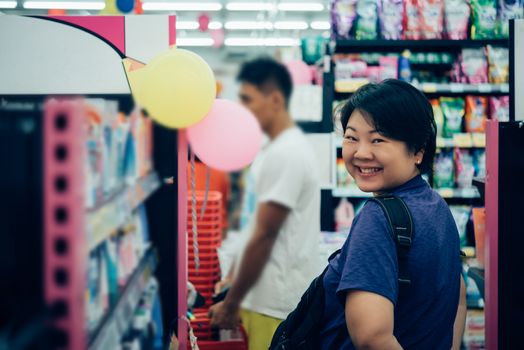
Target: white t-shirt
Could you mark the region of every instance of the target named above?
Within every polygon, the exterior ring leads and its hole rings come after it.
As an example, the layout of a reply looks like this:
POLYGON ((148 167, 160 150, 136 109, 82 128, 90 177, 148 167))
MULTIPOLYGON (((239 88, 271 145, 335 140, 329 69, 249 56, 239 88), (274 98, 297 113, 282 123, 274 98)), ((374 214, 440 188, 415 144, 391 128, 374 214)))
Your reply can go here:
MULTIPOLYGON (((287 207, 290 211, 280 230, 269 259, 260 278, 247 295, 242 304, 243 308, 273 317, 283 319, 294 309, 312 280, 319 272, 319 253, 318 248, 320 233, 320 192, 319 177, 312 147, 302 131, 297 126, 285 130, 263 148, 250 168, 254 179, 257 209, 261 203, 274 202, 287 207)), ((251 219, 246 233, 250 236, 253 234, 256 220, 257 210, 251 219)))

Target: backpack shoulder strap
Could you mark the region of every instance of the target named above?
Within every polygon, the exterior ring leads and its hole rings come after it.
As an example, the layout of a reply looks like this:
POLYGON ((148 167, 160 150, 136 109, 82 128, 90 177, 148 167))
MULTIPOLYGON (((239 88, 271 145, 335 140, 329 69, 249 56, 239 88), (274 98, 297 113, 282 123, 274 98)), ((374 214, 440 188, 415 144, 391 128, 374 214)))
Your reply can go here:
POLYGON ((410 284, 411 282, 407 267, 407 255, 411 247, 413 231, 413 222, 411 214, 407 206, 403 200, 396 196, 387 194, 369 199, 379 204, 385 213, 387 219, 390 226, 397 249, 397 254, 399 269, 399 274, 398 278, 399 284, 410 284))

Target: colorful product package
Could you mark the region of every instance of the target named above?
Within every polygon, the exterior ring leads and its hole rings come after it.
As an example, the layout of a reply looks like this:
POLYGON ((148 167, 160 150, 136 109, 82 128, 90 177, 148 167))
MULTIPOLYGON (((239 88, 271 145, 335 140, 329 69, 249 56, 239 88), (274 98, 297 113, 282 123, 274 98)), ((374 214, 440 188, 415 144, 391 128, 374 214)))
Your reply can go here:
POLYGON ((382 68, 380 80, 391 79, 397 79, 398 77, 398 57, 394 56, 383 56, 379 58, 379 64, 382 68))
POLYGON ((452 138, 454 133, 460 133, 462 130, 462 121, 464 114, 464 102, 463 98, 440 97, 440 103, 444 117, 444 125, 443 136, 447 138, 452 138))
POLYGON ((487 97, 479 96, 466 96, 466 107, 465 124, 465 128, 466 132, 478 132, 482 133, 485 132, 485 126, 487 118, 488 104, 487 97))
POLYGON ((378 37, 378 19, 377 0, 358 0, 356 7, 357 15, 357 19, 355 29, 355 36, 357 40, 376 40, 378 37))
POLYGON ((455 167, 456 183, 459 188, 472 188, 472 182, 475 170, 474 166, 474 162, 473 158, 468 149, 461 149, 455 148, 455 167))
POLYGON ((451 205, 450 210, 452 214, 456 224, 457 228, 459 234, 461 247, 466 245, 467 241, 467 225, 470 219, 471 213, 471 207, 462 205, 451 205))
POLYGON ((455 40, 463 40, 468 38, 468 26, 470 15, 470 8, 467 0, 445 0, 445 26, 448 39, 455 40))
POLYGON ((465 77, 465 82, 473 84, 488 83, 488 64, 484 49, 479 47, 478 49, 463 49, 461 57, 461 66, 462 72, 465 77))
POLYGON ((420 23, 421 37, 424 39, 441 39, 443 31, 444 23, 444 0, 419 0, 419 7, 420 23))
POLYGON ((442 150, 435 156, 434 167, 434 184, 435 188, 450 188, 454 187, 454 171, 453 156, 453 152, 449 150, 442 150))
POLYGON ((509 19, 524 18, 524 0, 499 0, 498 5, 499 17, 497 25, 497 36, 503 38, 509 38, 509 19))
POLYGON ((420 28, 419 9, 419 0, 404 0, 404 18, 403 22, 404 30, 404 39, 410 39, 417 40, 421 38, 420 28))
POLYGON ((488 44, 486 49, 489 65, 489 82, 496 84, 507 83, 509 80, 509 49, 501 47, 494 47, 488 44))
POLYGON ((349 39, 353 37, 353 27, 356 16, 357 16, 356 7, 357 0, 333 0, 331 7, 331 14, 333 35, 335 39, 349 39))
POLYGON ((490 113, 491 119, 500 121, 504 122, 509 121, 509 96, 505 96, 497 97, 492 96, 490 99, 490 113))
POLYGON ((471 0, 471 3, 473 15, 473 22, 471 28, 471 39, 491 39, 495 38, 496 34, 496 21, 497 15, 496 4, 496 0, 471 0))
POLYGON ((443 137, 444 120, 444 116, 438 99, 433 99, 430 101, 432 106, 434 117, 436 123, 437 129, 437 137, 443 137))
POLYGON ((474 175, 475 177, 484 178, 486 174, 486 154, 485 149, 481 149, 479 148, 477 149, 473 149, 472 151, 473 161, 473 165, 475 170, 474 175))
POLYGON ((383 39, 392 40, 398 40, 402 39, 402 22, 404 10, 404 6, 402 0, 379 0, 379 14, 381 35, 383 39))

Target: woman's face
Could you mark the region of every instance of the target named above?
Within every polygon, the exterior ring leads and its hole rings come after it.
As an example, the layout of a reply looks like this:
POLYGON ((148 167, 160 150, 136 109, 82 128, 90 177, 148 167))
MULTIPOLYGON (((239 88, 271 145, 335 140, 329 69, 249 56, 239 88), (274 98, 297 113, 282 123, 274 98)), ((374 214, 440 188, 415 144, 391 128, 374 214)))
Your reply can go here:
POLYGON ((356 182, 357 186, 363 191, 379 194, 403 184, 419 174, 417 166, 423 159, 423 150, 414 155, 410 153, 405 143, 382 136, 376 131, 374 126, 369 124, 360 111, 355 110, 350 117, 345 131, 342 154, 347 169, 356 182))

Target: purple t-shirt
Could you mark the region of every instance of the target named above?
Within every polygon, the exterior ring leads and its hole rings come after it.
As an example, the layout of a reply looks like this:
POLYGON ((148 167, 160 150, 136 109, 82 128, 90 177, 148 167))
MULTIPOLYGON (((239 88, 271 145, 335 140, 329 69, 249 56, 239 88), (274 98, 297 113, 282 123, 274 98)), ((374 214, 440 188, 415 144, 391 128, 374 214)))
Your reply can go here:
MULTIPOLYGON (((321 339, 321 349, 334 349, 333 343, 337 336, 346 329, 344 308, 347 292, 353 290, 369 291, 380 295, 390 300, 394 305, 394 335, 404 349, 450 349, 452 344, 453 326, 459 299, 461 265, 459 255, 459 238, 456 226, 451 213, 446 203, 421 177, 417 176, 391 192, 404 200, 409 208, 414 222, 413 243, 408 255, 408 271, 413 282, 399 293, 397 252, 395 244, 383 210, 376 202, 368 202, 355 218, 349 235, 339 255, 331 261, 324 280, 326 302, 321 339)), ((344 345, 336 349, 355 349, 346 330, 344 345)))

